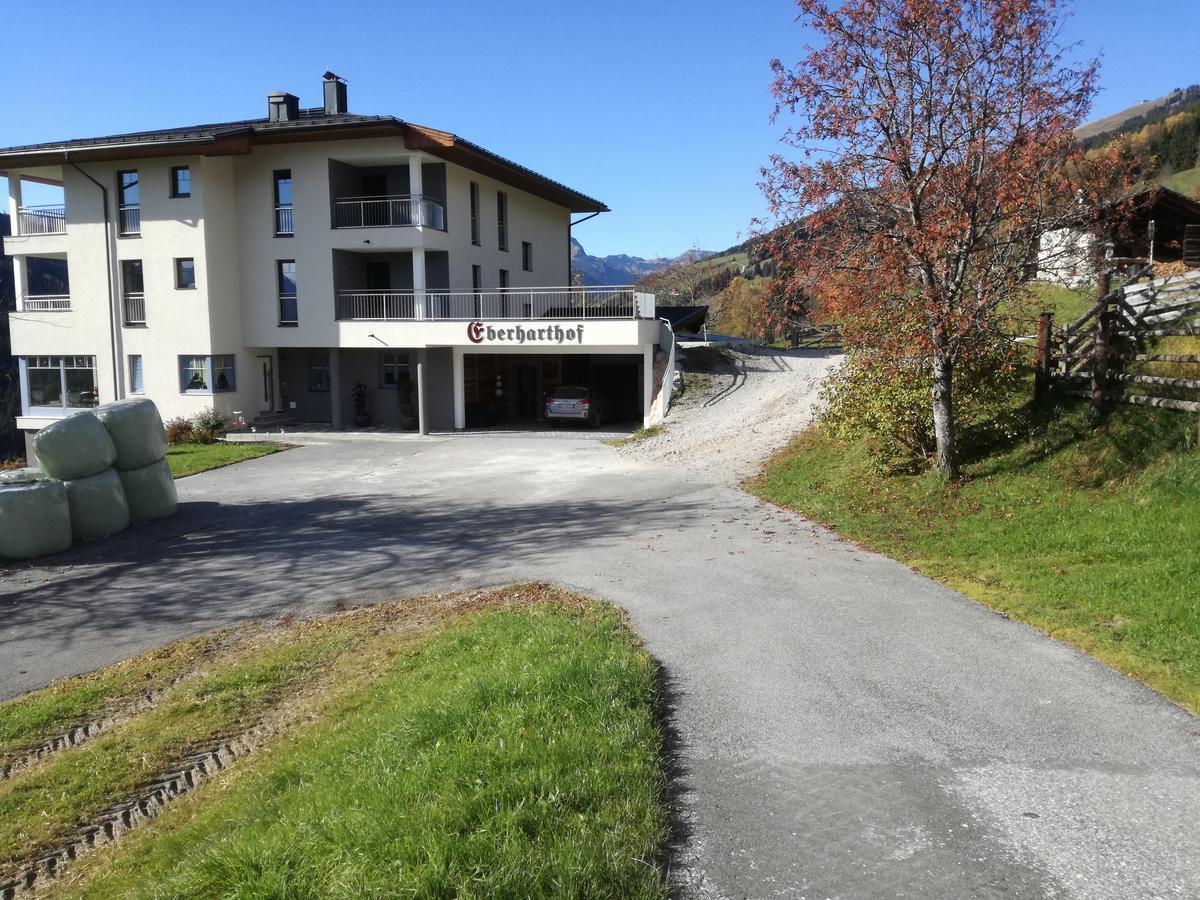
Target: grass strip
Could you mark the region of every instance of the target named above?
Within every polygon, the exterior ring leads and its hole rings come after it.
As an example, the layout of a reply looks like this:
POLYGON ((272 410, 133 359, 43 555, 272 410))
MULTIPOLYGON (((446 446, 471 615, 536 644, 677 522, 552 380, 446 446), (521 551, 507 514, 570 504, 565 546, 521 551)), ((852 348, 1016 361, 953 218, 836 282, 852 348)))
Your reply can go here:
POLYGON ((1200 455, 1195 448, 1195 417, 1167 411, 1120 407, 1095 428, 1083 403, 1063 403, 1033 434, 967 462, 964 483, 950 486, 936 475, 883 475, 871 465, 864 444, 839 441, 819 428, 802 435, 766 466, 760 477, 746 485, 757 496, 792 508, 831 527, 846 538, 896 558, 972 597, 1080 648, 1200 714, 1200 611, 1195 588, 1200 582, 1200 455))
POLYGON ((597 603, 553 603, 476 612, 417 643, 376 645, 370 675, 336 701, 320 717, 222 774, 220 784, 198 789, 125 839, 75 863, 60 891, 94 897, 272 896, 277 897, 442 896, 471 897, 664 897, 665 887, 659 864, 666 839, 665 784, 655 697, 657 673, 653 659, 634 642, 618 613, 597 603))
POLYGON ((239 442, 235 443, 182 443, 173 445, 168 449, 167 459, 173 476, 177 479, 213 469, 272 454, 287 449, 284 445, 265 443, 239 442))
POLYGON ((179 763, 189 752, 252 723, 314 669, 352 644, 353 633, 314 626, 295 626, 282 639, 247 642, 231 653, 208 662, 209 672, 171 687, 158 705, 79 746, 61 751, 0 783, 0 876, 14 876, 23 860, 57 846, 80 824, 179 763))
POLYGON ((192 667, 220 638, 219 634, 178 642, 123 662, 108 669, 59 682, 42 691, 0 705, 0 759, 10 758, 43 742, 90 721, 136 696, 163 689, 174 679, 192 667))

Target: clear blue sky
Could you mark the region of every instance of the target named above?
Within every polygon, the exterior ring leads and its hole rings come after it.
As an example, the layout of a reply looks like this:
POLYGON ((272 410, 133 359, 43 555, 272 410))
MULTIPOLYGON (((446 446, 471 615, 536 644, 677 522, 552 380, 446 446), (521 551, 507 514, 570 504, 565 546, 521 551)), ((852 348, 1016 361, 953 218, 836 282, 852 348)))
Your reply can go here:
MULTIPOLYGON (((320 74, 329 68, 348 79, 351 111, 385 114, 452 131, 606 202, 614 210, 580 226, 575 234, 592 254, 674 255, 694 245, 718 250, 743 238, 752 217, 763 213, 757 170, 776 147, 783 125, 770 125, 769 60, 799 58, 806 37, 788 0, 551 2, 312 2, 264 3, 211 0, 185 6, 164 2, 69 2, 15 3, 4 12, 5 101, 0 121, 0 146, 263 115, 267 91, 280 88, 300 95, 302 105, 320 105, 320 74)), ((1200 80, 1200 11, 1195 0, 1132 4, 1124 0, 1078 0, 1068 34, 1105 58, 1096 117, 1200 80)))

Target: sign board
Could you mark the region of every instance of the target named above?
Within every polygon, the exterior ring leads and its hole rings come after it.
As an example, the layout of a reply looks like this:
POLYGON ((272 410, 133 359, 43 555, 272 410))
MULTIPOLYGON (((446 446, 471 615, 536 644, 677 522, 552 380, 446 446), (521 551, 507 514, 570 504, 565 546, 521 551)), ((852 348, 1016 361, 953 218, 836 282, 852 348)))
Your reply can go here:
POLYGON ((510 323, 496 323, 490 324, 479 321, 471 321, 466 326, 468 340, 474 344, 501 344, 518 346, 537 345, 573 345, 584 344, 584 323, 578 323, 568 326, 560 324, 540 326, 523 325, 510 323))

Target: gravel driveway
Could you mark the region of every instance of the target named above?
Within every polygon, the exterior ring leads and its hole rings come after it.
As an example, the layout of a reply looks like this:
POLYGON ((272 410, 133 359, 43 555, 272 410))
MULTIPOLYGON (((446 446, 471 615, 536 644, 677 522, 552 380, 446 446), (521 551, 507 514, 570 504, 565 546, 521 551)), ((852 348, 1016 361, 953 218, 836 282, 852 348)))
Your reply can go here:
MULTIPOLYGON (((888 559, 862 550, 665 455, 666 465, 589 440, 457 436, 316 444, 183 480, 177 517, 34 565, 0 572, 0 695, 10 696, 59 676, 101 666, 172 639, 249 617, 516 580, 551 580, 619 602, 664 668, 682 837, 672 859, 672 879, 682 897, 1006 897, 1127 898, 1200 897, 1200 721, 1131 680, 1021 624, 1009 621, 888 559)), ((744 397, 758 396, 748 369, 744 397)))
POLYGON ((712 392, 698 400, 685 396, 672 409, 662 434, 621 448, 629 459, 686 467, 713 481, 734 484, 755 473, 763 460, 810 424, 821 383, 830 370, 841 362, 842 356, 821 351, 778 351, 748 348, 728 351, 732 361, 727 370, 714 375, 712 392))

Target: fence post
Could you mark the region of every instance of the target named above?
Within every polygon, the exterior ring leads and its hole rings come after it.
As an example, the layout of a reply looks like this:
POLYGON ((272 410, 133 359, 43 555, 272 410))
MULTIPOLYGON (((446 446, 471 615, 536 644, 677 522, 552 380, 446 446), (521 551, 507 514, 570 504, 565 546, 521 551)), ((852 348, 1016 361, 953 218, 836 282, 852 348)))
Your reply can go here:
POLYGON ((1038 315, 1035 373, 1035 389, 1034 393, 1035 401, 1039 402, 1044 398, 1048 388, 1051 368, 1051 341, 1053 318, 1053 314, 1049 312, 1043 312, 1038 315))
POLYGON ((1100 306, 1095 328, 1095 337, 1093 350, 1091 404, 1096 413, 1102 412, 1105 406, 1105 395, 1107 390, 1109 351, 1111 332, 1111 323, 1109 294, 1111 279, 1110 273, 1106 272, 1100 275, 1098 305, 1100 306))

